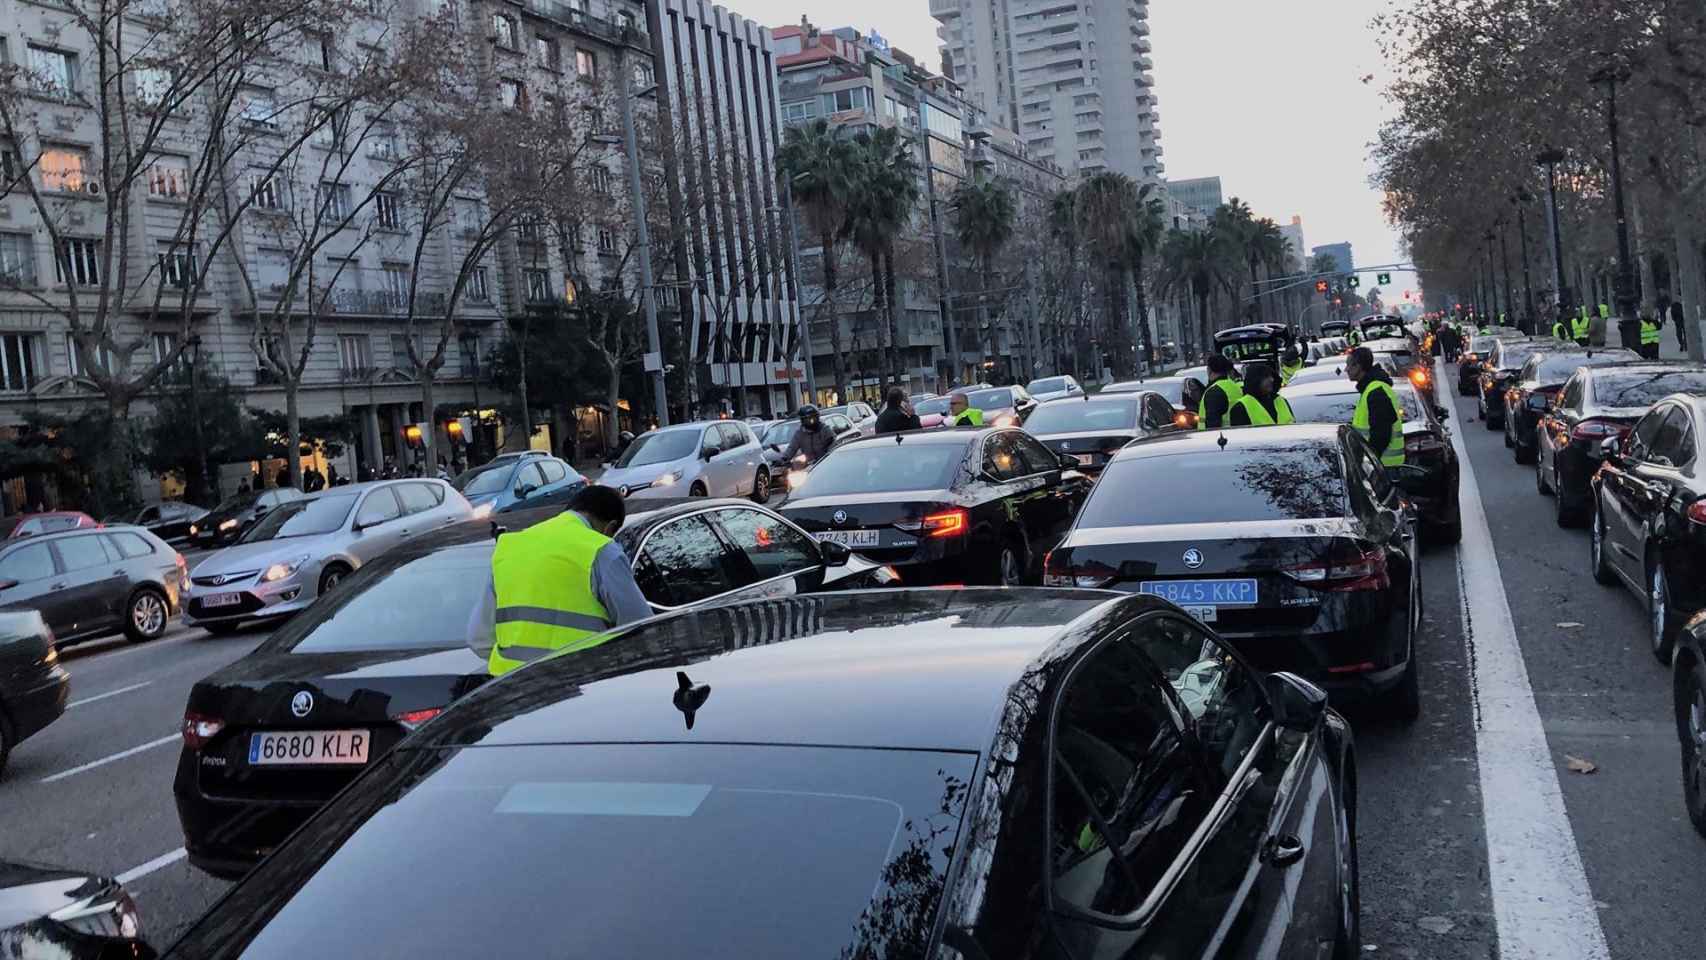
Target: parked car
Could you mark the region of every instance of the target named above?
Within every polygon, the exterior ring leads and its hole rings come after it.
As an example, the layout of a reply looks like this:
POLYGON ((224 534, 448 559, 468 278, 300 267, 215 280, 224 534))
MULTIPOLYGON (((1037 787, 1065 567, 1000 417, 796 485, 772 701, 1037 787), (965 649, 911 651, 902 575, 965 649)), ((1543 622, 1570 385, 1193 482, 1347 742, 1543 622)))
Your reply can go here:
POLYGON ((1640 356, 1631 350, 1586 348, 1553 340, 1551 344, 1530 355, 1503 397, 1505 442, 1519 465, 1533 463, 1537 455, 1536 429, 1541 418, 1557 397, 1567 379, 1578 368, 1640 361, 1640 356))
POLYGON ((143 528, 114 526, 98 529, 79 529, 42 535, 0 545, 0 610, 33 610, 39 612, 61 646, 122 631, 131 642, 143 642, 161 637, 178 611, 187 580, 183 555, 143 528))
MULTIPOLYGON (((1414 641, 1421 617, 1420 573, 1412 514, 1377 455, 1356 431, 1345 425, 1297 425, 1214 432, 1181 432, 1125 446, 1109 465, 1065 539, 1046 560, 1045 585, 1103 588, 1159 596, 1180 605, 1213 628, 1260 669, 1294 671, 1327 689, 1336 700, 1371 700, 1405 723, 1416 719, 1421 708, 1414 641)), ((1390 468, 1400 476, 1415 476, 1412 467, 1390 468)))
POLYGON ((118 522, 143 527, 171 545, 186 542, 190 539, 189 527, 208 515, 209 510, 181 501, 164 501, 146 506, 141 510, 118 522))
MULTIPOLYGON (((33 610, 0 612, 0 775, 4 770, 10 754, 19 744, 48 726, 63 714, 68 698, 70 677, 59 663, 53 634, 41 613, 33 610)), ((5 911, 0 908, 0 925, 4 924, 5 911)))
POLYGON ((190 543, 195 547, 209 549, 236 542, 249 528, 268 512, 280 505, 302 499, 305 493, 296 488, 288 486, 236 494, 222 502, 189 527, 190 543))
POLYGON ((894 565, 907 584, 984 583, 1011 585, 1036 582, 1044 555, 1068 528, 1090 485, 1076 458, 1059 455, 1015 427, 894 434, 840 444, 819 461, 781 506, 782 514, 821 540, 836 542, 875 561, 894 565))
POLYGON ((1085 391, 1075 378, 1069 375, 1059 375, 1034 380, 1027 384, 1025 388, 1027 393, 1040 403, 1055 399, 1082 395, 1085 391))
POLYGON ((1185 415, 1186 419, 1177 421, 1182 428, 1195 428, 1196 414, 1205 386, 1200 378, 1181 376, 1169 376, 1112 383, 1102 388, 1098 395, 1144 391, 1152 391, 1160 394, 1173 406, 1175 413, 1185 415))
POLYGON ((49 512, 18 514, 0 519, 0 540, 17 539, 47 533, 76 529, 88 529, 100 526, 90 515, 76 511, 53 511, 49 512))
POLYGON ((1647 606, 1650 649, 1660 662, 1669 666, 1676 632, 1697 612, 1706 608, 1706 476, 1699 475, 1702 429, 1706 427, 1706 397, 1678 393, 1654 405, 1624 438, 1605 438, 1603 463, 1592 478, 1591 570, 1597 582, 1611 586, 1621 581, 1647 606))
POLYGON ((1604 441, 1610 437, 1622 437, 1656 403, 1673 393, 1706 393, 1706 367, 1684 362, 1643 362, 1579 368, 1564 385, 1556 402, 1543 416, 1537 428, 1536 486, 1539 493, 1555 495, 1557 525, 1573 528, 1588 519, 1592 506, 1591 477, 1597 472, 1605 456, 1604 441))
POLYGON ((1695 616, 1678 633, 1670 666, 1673 712, 1672 717, 1680 744, 1680 766, 1685 808, 1696 831, 1706 838, 1706 617, 1695 616))
POLYGON ((1054 453, 1076 459, 1080 471, 1095 477, 1123 445, 1133 440, 1182 429, 1181 416, 1163 394, 1154 391, 1103 393, 1061 399, 1039 404, 1027 422, 1025 430, 1054 453))
POLYGON ((527 954, 571 936, 577 956, 662 957, 701 941, 718 957, 1352 957, 1361 955, 1355 802, 1356 760, 1351 732, 1316 686, 1288 674, 1264 675, 1214 634, 1159 600, 1082 591, 928 591, 833 594, 686 611, 628 627, 599 646, 535 662, 465 697, 375 764, 187 931, 168 956, 204 960, 240 956, 329 957, 372 951, 407 957, 527 954), (412 908, 379 909, 362 891, 398 891, 412 908))
POLYGON ((1320 332, 1323 338, 1343 338, 1349 330, 1350 323, 1348 319, 1323 320, 1320 325, 1320 332))
POLYGON ((153 949, 144 943, 142 926, 135 904, 125 888, 115 880, 89 872, 0 860, 0 956, 11 958, 53 958, 59 960, 137 960, 155 957, 153 949))
POLYGON ((968 407, 982 411, 984 424, 988 426, 1018 426, 1023 424, 1038 403, 1023 387, 1013 385, 1004 387, 984 388, 958 388, 950 393, 950 397, 956 394, 966 395, 968 407))
POLYGON ((910 395, 907 401, 915 406, 920 403, 935 398, 938 394, 926 391, 910 395))
POLYGON ((875 436, 876 422, 876 412, 865 402, 854 402, 848 404, 820 409, 820 416, 826 419, 831 416, 844 416, 861 436, 875 436))
POLYGON ((1529 356, 1556 345, 1558 341, 1549 337, 1498 339, 1482 364, 1477 389, 1477 409, 1487 430, 1503 430, 1505 412, 1504 395, 1516 383, 1529 356))
MULTIPOLYGON (((189 694, 184 721, 184 744, 173 788, 191 862, 216 876, 238 877, 362 770, 374 763, 410 730, 489 679, 484 651, 493 641, 470 617, 490 583, 493 523, 475 519, 412 541, 364 568, 321 603, 284 626, 254 651, 198 682, 189 694), (340 751, 321 751, 299 763, 272 756, 273 744, 298 742, 311 733, 337 733, 340 751)), ((773 511, 742 500, 636 500, 616 540, 632 560, 637 582, 655 610, 884 585, 896 582, 894 571, 813 538, 773 511)), ((561 511, 533 509, 503 515, 504 530, 519 530, 561 511)))
MULTIPOLYGON (((363 482, 331 488, 275 509, 249 530, 241 542, 200 561, 191 573, 184 623, 227 634, 245 623, 294 615, 334 588, 345 576, 409 539, 475 516, 467 500, 444 480, 419 478, 363 482)), ((531 457, 521 463, 530 466, 539 461, 531 457)))
POLYGON ((767 501, 773 477, 760 445, 748 426, 740 421, 720 420, 674 425, 640 434, 602 476, 599 483, 616 488, 627 498, 651 498, 748 496, 760 503, 767 501))
POLYGON ((569 463, 555 456, 541 455, 497 460, 463 472, 451 481, 451 485, 464 496, 472 507, 483 514, 522 505, 535 498, 563 491, 573 492, 587 485, 587 480, 569 463))
POLYGON ((1479 389, 1484 362, 1488 359, 1497 343, 1504 339, 1527 339, 1526 335, 1519 332, 1475 335, 1468 338, 1467 345, 1458 357, 1458 393, 1463 396, 1476 396, 1479 389))

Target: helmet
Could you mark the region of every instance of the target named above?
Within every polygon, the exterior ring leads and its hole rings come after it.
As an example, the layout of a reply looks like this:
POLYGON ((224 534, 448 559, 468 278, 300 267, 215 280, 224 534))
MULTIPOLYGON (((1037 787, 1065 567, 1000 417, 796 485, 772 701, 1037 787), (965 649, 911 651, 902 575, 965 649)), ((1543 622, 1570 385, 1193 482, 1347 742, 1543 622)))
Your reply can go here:
POLYGON ((797 417, 803 421, 809 417, 814 417, 818 416, 819 412, 818 408, 813 404, 808 403, 802 405, 797 412, 797 417))

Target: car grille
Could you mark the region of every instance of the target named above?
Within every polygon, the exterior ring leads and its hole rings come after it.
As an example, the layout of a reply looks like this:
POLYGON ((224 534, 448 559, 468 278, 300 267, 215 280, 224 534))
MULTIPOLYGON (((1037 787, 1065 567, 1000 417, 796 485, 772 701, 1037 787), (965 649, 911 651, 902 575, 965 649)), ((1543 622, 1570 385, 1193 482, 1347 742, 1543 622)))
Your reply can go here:
POLYGON ((244 593, 238 604, 213 607, 205 607, 202 598, 192 598, 188 605, 189 612, 193 617, 202 618, 228 617, 245 615, 261 609, 264 603, 252 594, 244 593))
POLYGON ((223 574, 199 577, 192 577, 192 581, 196 586, 211 587, 226 586, 245 581, 255 576, 260 571, 256 570, 229 574, 223 574))

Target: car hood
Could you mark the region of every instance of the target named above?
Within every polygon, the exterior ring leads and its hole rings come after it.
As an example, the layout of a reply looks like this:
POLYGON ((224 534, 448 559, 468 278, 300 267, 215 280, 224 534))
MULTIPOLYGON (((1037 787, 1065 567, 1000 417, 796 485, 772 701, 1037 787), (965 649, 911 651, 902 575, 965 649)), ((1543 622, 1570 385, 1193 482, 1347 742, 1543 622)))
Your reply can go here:
POLYGON ((622 485, 635 486, 651 483, 662 475, 685 467, 692 460, 685 458, 677 460, 624 468, 611 468, 602 475, 599 481, 603 486, 618 487, 622 485))
POLYGON ((337 533, 236 544, 218 551, 196 565, 191 575, 195 577, 247 571, 263 568, 271 563, 291 560, 306 554, 312 557, 322 556, 334 550, 337 533))
POLYGON ((41 918, 54 911, 112 888, 112 881, 82 872, 19 862, 0 861, 0 930, 41 918))

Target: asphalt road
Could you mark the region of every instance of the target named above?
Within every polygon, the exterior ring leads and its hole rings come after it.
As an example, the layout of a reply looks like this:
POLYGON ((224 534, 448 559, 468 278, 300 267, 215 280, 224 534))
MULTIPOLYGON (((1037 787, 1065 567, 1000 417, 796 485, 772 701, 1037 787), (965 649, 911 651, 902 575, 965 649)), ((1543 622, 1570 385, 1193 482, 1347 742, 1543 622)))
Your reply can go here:
MULTIPOLYGON (((1458 960, 1489 958, 1675 958, 1699 956, 1706 939, 1706 841, 1694 833, 1683 811, 1667 677, 1644 647, 1644 607, 1625 591, 1598 586, 1587 573, 1587 533, 1554 526, 1551 500, 1536 495, 1531 468, 1515 466, 1499 435, 1473 420, 1473 402, 1448 395, 1452 425, 1470 462, 1464 481, 1475 493, 1462 547, 1430 549, 1423 557, 1424 628, 1418 640, 1424 705, 1421 720, 1405 728, 1353 710, 1361 772, 1359 837, 1366 956, 1458 960), (1592 775, 1568 770, 1571 755, 1597 765, 1592 775)), ((253 648, 265 634, 252 631, 221 639, 180 628, 148 647, 109 642, 67 650, 74 705, 58 723, 18 748, 0 788, 0 857, 80 866, 126 877, 154 943, 164 946, 226 887, 175 858, 183 845, 170 793, 184 699, 194 680, 253 648)))

